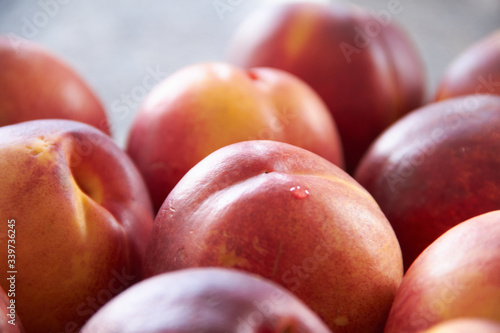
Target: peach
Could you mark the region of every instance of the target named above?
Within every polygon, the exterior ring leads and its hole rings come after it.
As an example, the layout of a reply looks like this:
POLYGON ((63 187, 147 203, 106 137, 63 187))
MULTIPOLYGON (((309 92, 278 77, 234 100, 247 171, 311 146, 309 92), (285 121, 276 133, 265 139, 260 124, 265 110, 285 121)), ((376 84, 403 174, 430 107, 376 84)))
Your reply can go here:
MULTIPOLYGON (((0 236, 0 248, 7 249, 10 244, 15 246, 14 258, 2 257, 0 269, 14 275, 16 308, 27 332, 75 332, 98 308, 112 297, 141 278, 145 247, 152 227, 153 217, 152 206, 144 183, 138 171, 126 154, 107 135, 91 126, 78 122, 66 120, 36 120, 0 127, 0 195, 1 219, 5 222, 9 221, 9 232, 5 226, 0 236)), ((0 283, 4 289, 8 289, 10 282, 3 278, 0 283)))
POLYGON ((402 260, 400 248, 391 226, 372 197, 347 174, 329 161, 307 150, 289 144, 273 141, 257 140, 237 143, 221 148, 201 161, 186 174, 168 196, 155 219, 151 238, 147 247, 145 265, 146 276, 192 267, 214 266, 239 269, 256 274, 275 282, 290 290, 323 319, 333 332, 381 332, 393 298, 402 278, 402 260))
POLYGON ((314 91, 299 79, 282 71, 262 68, 257 68, 246 71, 225 63, 201 63, 184 68, 173 74, 157 86, 148 96, 141 107, 130 132, 127 151, 142 173, 148 186, 156 210, 160 208, 167 195, 187 171, 209 154, 219 148, 236 142, 254 139, 266 139, 286 142, 312 151, 341 166, 343 162, 341 147, 334 122, 324 104, 314 91))
POLYGON ((461 96, 475 94, 491 94, 500 95, 500 29, 477 42, 461 53, 449 66, 445 72, 438 87, 435 99, 440 100, 461 96))
POLYGON ((281 333, 285 332, 320 333, 331 333, 319 317, 287 290, 265 279, 241 271, 218 268, 196 268, 167 273, 147 279, 124 292, 98 311, 82 329, 82 333, 107 333, 117 332, 140 333, 189 333, 212 332, 281 333))
MULTIPOLYGON (((500 211, 493 211, 473 218, 457 225, 445 233, 429 246, 414 262, 405 275, 397 293, 388 318, 385 333, 401 333, 420 332, 442 322, 453 319, 472 317, 500 322, 500 211)), ((478 330, 470 330, 469 332, 481 332, 478 330)))
POLYGON ((109 125, 105 111, 101 103, 91 89, 75 71, 61 59, 46 49, 31 41, 23 40, 14 44, 7 36, 0 36, 0 126, 8 125, 31 120, 52 118, 74 120, 89 124, 109 134, 109 125))
POLYGON ((500 333, 500 322, 496 322, 489 320, 474 318, 461 318, 443 322, 432 327, 420 333, 470 333, 472 332, 477 333, 500 333))
POLYGON ((354 178, 371 193, 394 228, 402 249, 405 268, 406 270, 419 254, 438 237, 456 224, 480 214, 493 210, 500 209, 500 142, 500 96, 488 95, 472 95, 464 97, 459 97, 431 104, 413 112, 397 122, 381 135, 374 143, 361 162, 354 178))
POLYGON ((234 35, 228 47, 228 61, 246 68, 266 66, 285 70, 298 76, 316 90, 328 107, 336 122, 344 148, 347 170, 351 173, 371 142, 387 127, 401 116, 421 105, 423 97, 425 84, 423 63, 409 38, 393 20, 394 16, 401 11, 401 7, 396 8, 391 6, 388 10, 376 13, 361 7, 336 3, 330 5, 300 2, 283 4, 263 9, 248 17, 234 35))

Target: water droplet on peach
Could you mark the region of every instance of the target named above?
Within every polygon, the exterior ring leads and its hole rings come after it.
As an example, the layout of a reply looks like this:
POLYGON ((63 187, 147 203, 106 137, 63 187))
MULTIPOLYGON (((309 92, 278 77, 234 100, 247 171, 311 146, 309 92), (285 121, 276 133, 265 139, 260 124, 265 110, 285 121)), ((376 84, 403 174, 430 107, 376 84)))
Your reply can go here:
POLYGON ((303 199, 308 197, 310 193, 309 194, 309 190, 306 189, 301 187, 302 186, 295 186, 290 189, 291 195, 298 199, 303 199))

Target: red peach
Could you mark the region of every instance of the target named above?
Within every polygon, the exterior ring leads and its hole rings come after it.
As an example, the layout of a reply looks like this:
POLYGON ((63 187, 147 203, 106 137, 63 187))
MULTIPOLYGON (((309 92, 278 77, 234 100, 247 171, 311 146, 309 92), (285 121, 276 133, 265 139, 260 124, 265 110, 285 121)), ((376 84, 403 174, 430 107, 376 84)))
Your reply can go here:
POLYGON ((392 13, 372 13, 362 7, 345 5, 338 3, 328 5, 302 2, 283 4, 263 9, 247 18, 234 35, 228 49, 228 60, 240 66, 247 68, 266 66, 284 70, 296 75, 315 89, 327 105, 337 124, 342 142, 348 171, 352 172, 371 142, 387 127, 401 116, 421 105, 424 92, 424 69, 422 61, 409 38, 392 19, 399 9, 391 7, 392 13))
POLYGON ((98 311, 82 329, 82 333, 112 333, 117 332, 140 333, 189 333, 212 332, 271 333, 297 332, 308 333, 331 333, 319 317, 287 290, 265 279, 241 271, 218 268, 194 268, 163 274, 145 280, 124 292, 98 311))
MULTIPOLYGON (((448 320, 469 317, 500 321, 500 211, 494 211, 475 217, 457 225, 445 233, 429 246, 414 262, 406 273, 394 300, 384 333, 403 333, 420 332, 437 324, 448 320)), ((472 330, 468 332, 480 332, 472 330)))
POLYGON ((449 66, 443 76, 439 85, 435 99, 441 100, 459 96, 478 94, 491 94, 500 95, 500 29, 474 44, 460 54, 449 66))
POLYGON ((500 96, 488 95, 471 95, 433 103, 413 112, 397 122, 382 134, 374 143, 361 162, 355 174, 355 179, 371 193, 394 228, 402 249, 405 271, 420 253, 443 233, 460 222, 486 212, 500 208, 500 96))
POLYGON ((333 332, 381 332, 389 309, 402 277, 402 259, 398 242, 389 223, 372 197, 347 174, 330 162, 307 150, 281 142, 258 140, 237 143, 221 148, 201 161, 187 173, 170 193, 155 219, 152 235, 147 248, 145 266, 147 276, 185 268, 213 266, 240 269, 260 275, 289 289, 322 318, 333 332))
POLYGON ((0 36, 0 126, 8 125, 31 120, 52 118, 74 120, 89 124, 109 134, 109 126, 106 114, 101 103, 89 87, 75 71, 61 59, 44 48, 33 42, 24 40, 18 44, 14 44, 5 36, 0 36))

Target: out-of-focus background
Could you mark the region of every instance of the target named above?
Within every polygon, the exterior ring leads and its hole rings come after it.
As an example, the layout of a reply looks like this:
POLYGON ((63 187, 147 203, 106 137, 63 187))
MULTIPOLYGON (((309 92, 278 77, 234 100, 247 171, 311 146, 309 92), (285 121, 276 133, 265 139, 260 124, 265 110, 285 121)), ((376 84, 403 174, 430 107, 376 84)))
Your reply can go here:
MULTIPOLYGON (((169 0, 163 1, 103 0, 0 0, 0 33, 23 37, 40 43, 54 52, 75 68, 103 102, 110 119, 114 136, 119 145, 124 146, 129 128, 141 101, 153 82, 157 82, 180 68, 197 62, 223 60, 226 46, 233 32, 244 18, 258 7, 283 0, 169 0)), ((500 27, 500 0, 354 0, 349 2, 365 6, 375 11, 386 10, 391 2, 398 1, 404 10, 393 19, 402 25, 414 41, 426 65, 429 97, 432 94, 442 73, 451 60, 472 43, 500 27)))

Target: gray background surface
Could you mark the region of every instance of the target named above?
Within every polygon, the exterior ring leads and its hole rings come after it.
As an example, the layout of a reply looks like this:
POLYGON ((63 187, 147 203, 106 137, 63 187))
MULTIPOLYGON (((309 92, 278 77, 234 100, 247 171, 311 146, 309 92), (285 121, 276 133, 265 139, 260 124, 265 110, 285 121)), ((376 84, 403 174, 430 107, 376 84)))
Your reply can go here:
MULTIPOLYGON (((279 1, 263 0, 218 0, 230 6, 231 10, 219 16, 213 0, 168 0, 164 1, 100 0, 49 0, 31 1, 0 0, 0 33, 18 35, 43 44, 71 64, 90 85, 103 103, 111 121, 114 136, 119 145, 124 146, 130 124, 133 120, 144 92, 151 89, 152 83, 187 65, 203 61, 223 60, 226 45, 232 33, 246 16, 261 5, 279 1), (156 79, 150 80, 154 72, 156 79)), ((500 0, 400 0, 403 11, 393 18, 402 25, 414 41, 424 60, 428 82, 428 95, 432 94, 442 73, 451 60, 473 42, 500 27, 500 0)), ((363 5, 377 11, 387 9, 391 0, 356 0, 349 2, 363 5)))

